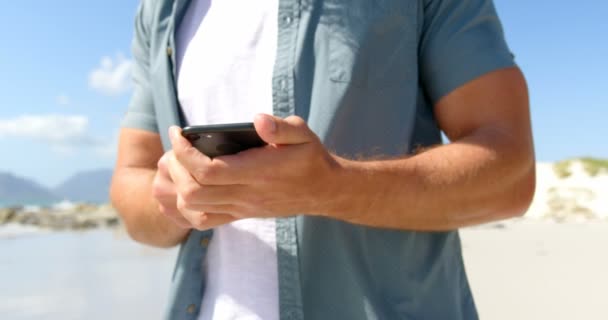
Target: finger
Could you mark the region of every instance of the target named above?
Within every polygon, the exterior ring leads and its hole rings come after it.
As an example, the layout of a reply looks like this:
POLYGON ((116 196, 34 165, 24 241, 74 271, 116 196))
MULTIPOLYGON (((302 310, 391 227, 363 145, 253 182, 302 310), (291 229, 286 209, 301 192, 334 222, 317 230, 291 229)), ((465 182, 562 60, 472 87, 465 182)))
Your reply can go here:
POLYGON ((188 212, 183 212, 185 217, 187 218, 191 226, 196 229, 201 231, 206 230, 232 222, 237 220, 237 218, 229 214, 221 213, 210 213, 191 211, 186 211, 188 212))
POLYGON ((228 204, 224 205, 207 205, 209 204, 195 205, 189 204, 184 207, 179 209, 183 211, 194 212, 208 212, 206 213, 212 212, 228 214, 236 217, 240 217, 244 211, 242 207, 228 204))
POLYGON ((191 196, 195 193, 196 189, 200 188, 200 184, 191 176, 189 171, 179 162, 175 156, 174 156, 169 159, 169 173, 172 180, 175 186, 176 192, 178 196, 182 196, 185 200, 190 200, 191 196))
POLYGON ((183 208, 189 210, 206 211, 199 206, 202 205, 218 205, 237 204, 234 202, 242 203, 242 199, 240 195, 245 194, 244 190, 244 186, 239 185, 219 186, 209 185, 201 186, 189 173, 174 156, 170 159, 170 173, 175 185, 174 189, 176 189, 178 208, 182 209, 179 205, 181 200, 183 208))
POLYGON ((185 218, 182 215, 175 207, 176 206, 164 206, 163 204, 159 204, 158 208, 161 213, 172 221, 179 226, 183 228, 190 228, 192 227, 190 222, 185 218))
POLYGON ((191 205, 241 205, 255 200, 248 194, 249 190, 246 186, 242 185, 215 186, 213 185, 209 186, 205 185, 198 188, 189 190, 189 193, 180 195, 191 205))
POLYGON ((172 125, 169 132, 173 149, 174 157, 178 160, 194 179, 200 184, 212 185, 233 184, 238 181, 237 176, 231 174, 227 167, 225 162, 221 161, 215 161, 211 159, 192 146, 190 142, 181 135, 181 128, 172 125))
POLYGON ((175 185, 172 180, 168 172, 167 171, 166 175, 159 174, 155 176, 153 183, 153 188, 152 190, 154 198, 164 203, 169 200, 175 204, 176 194, 175 185))
POLYGON ((161 157, 157 163, 157 169, 160 175, 164 177, 170 178, 168 171, 168 167, 169 159, 172 155, 173 151, 168 151, 170 152, 167 152, 161 157))
POLYGON ((315 141, 317 139, 315 134, 311 131, 306 123, 302 118, 295 116, 291 116, 284 119, 265 114, 257 114, 253 121, 257 132, 264 141, 270 144, 284 145, 301 144, 315 141))
POLYGON ((239 219, 229 214, 215 213, 205 213, 204 216, 203 225, 196 229, 201 230, 207 230, 213 228, 233 222, 239 219))

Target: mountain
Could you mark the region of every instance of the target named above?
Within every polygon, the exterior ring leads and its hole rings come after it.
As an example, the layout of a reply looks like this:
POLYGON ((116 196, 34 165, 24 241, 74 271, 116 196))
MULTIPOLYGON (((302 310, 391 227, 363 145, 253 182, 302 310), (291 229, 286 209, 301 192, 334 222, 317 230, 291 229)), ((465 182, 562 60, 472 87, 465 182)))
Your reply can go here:
POLYGON ((9 173, 4 173, 0 172, 0 206, 6 206, 32 204, 48 204, 60 200, 60 197, 53 192, 33 181, 25 178, 19 177, 9 173))
POLYGON ((58 186, 53 191, 53 193, 59 195, 62 199, 74 202, 107 203, 109 200, 109 190, 112 174, 112 169, 100 169, 98 170, 86 171, 77 173, 58 186))

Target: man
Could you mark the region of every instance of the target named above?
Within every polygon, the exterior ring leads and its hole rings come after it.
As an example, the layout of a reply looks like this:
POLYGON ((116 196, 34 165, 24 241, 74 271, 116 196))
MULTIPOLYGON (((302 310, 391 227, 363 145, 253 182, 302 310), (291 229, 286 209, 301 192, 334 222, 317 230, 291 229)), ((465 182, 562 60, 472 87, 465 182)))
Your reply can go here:
POLYGON ((133 43, 135 91, 121 131, 118 158, 111 192, 114 205, 122 215, 131 236, 137 241, 165 248, 182 244, 175 271, 169 319, 478 319, 464 268, 457 228, 522 215, 530 203, 534 188, 534 156, 525 81, 508 50, 492 0, 269 0, 265 1, 143 0, 137 15, 133 43), (254 121, 255 127, 268 146, 210 160, 180 135, 180 126, 254 121), (452 141, 441 146, 441 130, 452 141))

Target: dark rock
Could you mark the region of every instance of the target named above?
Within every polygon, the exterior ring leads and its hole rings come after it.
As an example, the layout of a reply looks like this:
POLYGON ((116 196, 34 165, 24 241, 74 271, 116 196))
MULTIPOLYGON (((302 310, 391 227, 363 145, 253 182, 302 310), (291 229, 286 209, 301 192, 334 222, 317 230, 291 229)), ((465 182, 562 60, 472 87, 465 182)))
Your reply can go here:
POLYGON ((34 211, 27 211, 17 208, 10 208, 0 209, 0 224, 11 223, 18 223, 24 225, 30 225, 58 231, 65 230, 84 230, 98 228, 114 228, 120 226, 120 220, 114 209, 108 205, 103 205, 99 206, 88 204, 79 204, 70 208, 44 208, 34 211))
POLYGON ((3 208, 5 209, 0 209, 0 225, 3 224, 11 222, 15 217, 17 210, 16 208, 3 208))

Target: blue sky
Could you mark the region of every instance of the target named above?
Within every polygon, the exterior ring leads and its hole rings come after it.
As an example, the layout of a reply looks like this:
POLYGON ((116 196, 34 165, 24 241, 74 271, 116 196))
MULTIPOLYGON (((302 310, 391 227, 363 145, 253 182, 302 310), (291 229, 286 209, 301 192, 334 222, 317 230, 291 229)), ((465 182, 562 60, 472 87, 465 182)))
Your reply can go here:
MULTIPOLYGON (((118 124, 128 102, 129 88, 130 43, 134 14, 138 0, 101 0, 79 1, 58 0, 54 1, 12 1, 4 3, 0 15, 4 28, 0 29, 0 38, 4 42, 0 51, 1 70, 0 79, 0 151, 0 171, 7 171, 36 180, 47 186, 54 186, 76 171, 113 166, 118 124)), ((597 0, 583 0, 575 3, 563 1, 527 1, 495 0, 509 44, 528 80, 531 93, 532 117, 538 159, 543 162, 578 156, 608 157, 608 23, 605 16, 608 11, 608 3, 597 0)))

